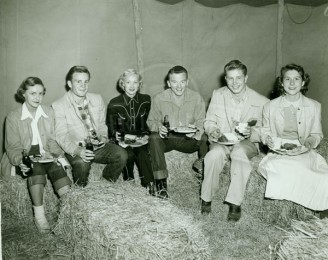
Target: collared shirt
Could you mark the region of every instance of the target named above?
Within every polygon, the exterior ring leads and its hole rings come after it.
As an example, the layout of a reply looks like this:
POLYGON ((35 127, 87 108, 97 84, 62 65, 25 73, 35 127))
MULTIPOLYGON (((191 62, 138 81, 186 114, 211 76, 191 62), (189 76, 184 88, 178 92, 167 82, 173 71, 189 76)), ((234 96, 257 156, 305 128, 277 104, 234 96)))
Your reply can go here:
POLYGON ((38 106, 36 110, 35 117, 32 116, 27 107, 25 101, 22 106, 22 111, 21 120, 26 120, 24 119, 30 118, 31 119, 32 139, 32 145, 36 145, 39 144, 41 154, 43 154, 45 152, 43 148, 43 146, 40 135, 38 127, 38 122, 41 116, 48 118, 48 117, 43 110, 41 106, 38 106))
POLYGON ((235 96, 231 91, 229 92, 231 97, 231 102, 233 105, 231 108, 231 113, 232 111, 231 117, 233 118, 231 118, 233 122, 241 122, 241 116, 246 103, 248 99, 249 93, 248 88, 246 88, 245 92, 241 99, 239 99, 239 103, 235 98, 235 96))
POLYGON ((148 132, 148 127, 146 123, 150 109, 151 104, 151 100, 149 95, 138 93, 132 98, 128 96, 124 93, 114 98, 109 102, 107 110, 106 123, 108 127, 108 131, 109 137, 114 136, 117 129, 117 122, 120 117, 124 122, 124 127, 125 133, 134 134, 140 134, 148 132))
POLYGON ((204 127, 203 127, 205 116, 205 104, 203 99, 198 92, 192 90, 186 87, 184 94, 184 102, 180 105, 176 104, 171 88, 164 91, 156 95, 153 100, 150 113, 148 118, 147 123, 151 131, 157 132, 163 123, 164 117, 166 115, 168 115, 171 128, 182 125, 183 126, 187 126, 191 124, 195 125, 199 130, 194 138, 199 141, 204 131, 204 127))
POLYGON ((301 99, 296 100, 298 101, 292 102, 288 101, 285 97, 283 97, 282 102, 283 111, 285 120, 284 126, 284 130, 282 134, 282 138, 294 140, 294 139, 298 139, 298 135, 297 118, 297 112, 300 105, 300 101, 301 99))

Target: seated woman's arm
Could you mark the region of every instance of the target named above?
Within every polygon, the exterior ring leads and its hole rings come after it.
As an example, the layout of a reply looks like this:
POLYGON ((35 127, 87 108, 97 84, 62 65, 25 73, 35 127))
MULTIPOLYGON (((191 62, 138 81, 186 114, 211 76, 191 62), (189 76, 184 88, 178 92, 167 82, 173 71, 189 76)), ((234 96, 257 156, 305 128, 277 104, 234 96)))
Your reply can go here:
POLYGON ((312 148, 316 148, 319 144, 321 141, 323 137, 322 127, 321 120, 321 105, 319 102, 315 102, 314 111, 314 120, 313 124, 310 125, 311 127, 310 135, 306 138, 303 144, 305 146, 311 149, 312 148))
POLYGON ((21 163, 22 159, 22 152, 24 148, 21 142, 20 137, 19 128, 20 130, 19 123, 18 125, 20 119, 16 118, 15 114, 12 112, 10 113, 9 113, 6 119, 5 134, 5 146, 8 157, 11 164, 17 166, 21 163))

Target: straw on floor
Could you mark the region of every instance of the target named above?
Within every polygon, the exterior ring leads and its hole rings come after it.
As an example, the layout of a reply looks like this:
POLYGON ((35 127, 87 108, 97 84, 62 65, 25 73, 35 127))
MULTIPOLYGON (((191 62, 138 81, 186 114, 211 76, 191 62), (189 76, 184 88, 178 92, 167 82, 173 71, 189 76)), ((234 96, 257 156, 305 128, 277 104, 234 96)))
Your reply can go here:
POLYGON ((277 256, 278 254, 279 259, 285 260, 290 259, 309 259, 324 260, 328 259, 328 218, 323 219, 313 218, 312 220, 305 222, 301 221, 293 220, 291 225, 292 229, 291 231, 286 231, 286 234, 278 247, 277 256))

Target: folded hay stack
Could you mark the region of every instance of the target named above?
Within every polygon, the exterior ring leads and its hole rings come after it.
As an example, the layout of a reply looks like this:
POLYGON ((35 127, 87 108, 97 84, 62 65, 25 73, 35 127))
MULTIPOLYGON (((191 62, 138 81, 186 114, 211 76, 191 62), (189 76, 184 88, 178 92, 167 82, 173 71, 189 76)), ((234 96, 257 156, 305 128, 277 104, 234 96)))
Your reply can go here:
MULTIPOLYGON (((2 208, 8 212, 8 213, 21 218, 25 216, 30 216, 32 219, 32 203, 28 192, 27 185, 27 181, 20 176, 16 175, 17 176, 10 176, 10 178, 0 179, 0 197, 2 208)), ((47 213, 52 214, 56 212, 58 208, 58 198, 54 192, 53 188, 49 180, 48 181, 45 187, 44 202, 45 208, 47 213)))
MULTIPOLYGON (((289 225, 291 219, 307 220, 313 212, 291 202, 274 200, 264 199, 266 181, 256 170, 259 163, 263 156, 263 154, 252 159, 253 168, 246 192, 243 204, 243 209, 252 215, 266 222, 283 226, 289 225)), ((189 201, 183 200, 184 206, 188 206, 193 207, 195 197, 199 197, 199 189, 200 179, 194 178, 195 174, 192 170, 192 164, 197 158, 197 153, 186 154, 175 151, 172 151, 165 154, 169 173, 169 193, 171 188, 176 190, 181 197, 189 196, 194 198, 189 201), (182 177, 179 175, 186 175, 182 177)), ((32 215, 31 202, 26 186, 26 181, 19 176, 15 176, 5 180, 0 180, 0 191, 2 204, 3 208, 17 216, 32 215)), ((46 209, 49 214, 54 214, 57 210, 57 206, 59 201, 52 188, 49 180, 45 190, 45 199, 46 209)), ((230 182, 229 162, 220 176, 220 185, 218 193, 215 198, 223 202, 230 182)), ((104 165, 93 163, 89 179, 90 183, 96 181, 102 180, 101 174, 104 165)), ((324 138, 317 150, 327 161, 328 155, 328 139, 324 138)), ((136 177, 139 172, 135 169, 136 177)))
POLYGON ((328 259, 328 219, 322 219, 314 218, 311 220, 306 222, 293 220, 291 225, 292 227, 292 231, 286 232, 285 239, 281 243, 278 249, 277 254, 278 259, 284 259, 282 260, 293 259, 309 259, 324 260, 328 259))
POLYGON ((283 200, 273 200, 264 198, 265 190, 266 186, 266 182, 265 178, 261 176, 259 172, 257 172, 257 168, 260 162, 264 156, 263 154, 256 157, 252 160, 253 166, 253 171, 247 186, 247 190, 245 196, 243 207, 252 215, 260 219, 265 222, 283 227, 290 225, 292 219, 305 220, 309 219, 313 216, 314 212, 299 205, 289 201, 283 200))
MULTIPOLYGON (((28 216, 32 217, 32 203, 28 192, 27 185, 27 181, 18 175, 13 176, 9 176, 5 178, 0 178, 0 198, 3 208, 9 213, 19 217, 28 216)), ((58 213, 59 200, 53 189, 51 182, 48 179, 46 187, 45 185, 44 202, 46 212, 50 215, 54 215, 58 213)), ((89 181, 97 181, 101 179, 101 173, 104 166, 99 164, 93 164, 90 173, 89 181)), ((68 176, 72 179, 71 174, 68 176)))
POLYGON ((146 189, 132 182, 124 182, 120 180, 115 183, 100 181, 94 181, 84 188, 76 188, 64 199, 58 222, 54 232, 62 237, 68 243, 72 243, 75 257, 79 259, 204 259, 209 259, 210 253, 208 243, 199 226, 194 220, 169 202, 154 198, 147 193, 146 189))

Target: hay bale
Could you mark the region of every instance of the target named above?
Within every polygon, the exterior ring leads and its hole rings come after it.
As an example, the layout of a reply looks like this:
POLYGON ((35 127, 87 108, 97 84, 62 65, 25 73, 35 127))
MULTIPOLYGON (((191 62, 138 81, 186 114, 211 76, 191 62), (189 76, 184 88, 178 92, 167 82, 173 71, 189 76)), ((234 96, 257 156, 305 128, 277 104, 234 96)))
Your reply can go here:
POLYGON ((169 176, 176 174, 177 169, 181 172, 193 172, 192 167, 193 164, 196 159, 197 161, 197 152, 191 153, 184 153, 177 151, 174 150, 169 152, 165 153, 165 155, 167 166, 169 172, 169 176))
MULTIPOLYGON (((283 227, 289 226, 292 219, 306 220, 312 217, 314 213, 312 210, 307 209, 302 206, 289 201, 272 200, 264 198, 266 186, 266 181, 257 170, 260 161, 264 158, 265 154, 261 153, 258 156, 254 157, 251 161, 253 168, 247 187, 242 207, 244 211, 248 213, 252 216, 270 224, 274 224, 283 227)), ((172 188, 175 192, 174 204, 182 208, 193 207, 190 203, 195 200, 197 201, 196 197, 199 197, 199 191, 201 183, 197 175, 191 168, 193 163, 197 158, 197 153, 187 154, 175 151, 172 151, 165 154, 169 173, 169 183, 168 192, 172 188), (189 200, 184 199, 185 197, 194 198, 189 200)), ((213 200, 224 201, 230 184, 230 161, 225 166, 220 176, 220 186, 218 191, 213 200)), ((325 144, 320 149, 325 149, 325 144)), ((328 143, 326 148, 328 151, 328 143)))
MULTIPOLYGON (((33 217, 32 207, 32 203, 28 192, 27 185, 27 181, 20 176, 16 175, 5 179, 0 179, 0 196, 3 208, 10 213, 21 218, 21 217, 26 216, 33 217)), ((45 187, 44 202, 46 213, 50 215, 54 215, 58 213, 58 208, 59 200, 53 189, 51 182, 47 178, 47 183, 45 187)), ((91 167, 89 179, 90 182, 99 181, 102 177, 102 171, 105 166, 101 164, 94 163, 91 167)), ((72 181, 72 175, 69 173, 68 175, 72 181)))
POLYGON ((249 181, 247 187, 247 191, 245 197, 245 201, 244 206, 251 216, 252 215, 268 223, 278 225, 283 227, 290 225, 292 219, 306 220, 312 217, 314 213, 313 211, 295 203, 290 201, 284 200, 276 200, 268 199, 264 198, 265 191, 266 187, 266 180, 257 170, 260 161, 264 158, 264 153, 252 159, 253 166, 253 170, 249 181))
MULTIPOLYGON (((27 181, 20 176, 16 175, 17 176, 12 176, 8 179, 4 180, 0 180, 0 196, 3 209, 9 213, 14 215, 20 218, 25 217, 31 217, 31 219, 33 215, 32 208, 32 203, 28 192, 27 185, 27 181)), ((44 200, 45 209, 47 214, 54 214, 57 210, 58 202, 59 202, 58 198, 54 192, 53 188, 49 180, 48 180, 45 187, 44 200)))
MULTIPOLYGON (((264 196, 266 187, 266 181, 257 170, 259 164, 265 155, 262 153, 252 159, 253 170, 252 171, 248 182, 242 207, 243 210, 252 216, 261 220, 267 223, 282 226, 282 227, 289 226, 291 219, 308 220, 314 213, 314 212, 290 201, 286 201, 266 199, 264 196)), ((220 176, 220 185, 218 193, 215 197, 214 200, 224 201, 230 184, 230 161, 225 166, 220 176)))
POLYGON ((201 181, 199 174, 192 170, 192 166, 195 160, 197 160, 197 152, 189 154, 184 153, 176 151, 171 151, 165 154, 169 174, 168 183, 168 191, 169 195, 174 191, 174 198, 171 197, 171 202, 178 207, 183 209, 187 209, 195 207, 194 202, 199 200, 199 192, 201 181))
POLYGON ((59 235, 74 247, 74 254, 76 258, 93 259, 208 259, 210 254, 208 243, 199 226, 192 217, 187 215, 170 203, 148 195, 145 189, 131 182, 124 182, 120 180, 116 183, 104 182, 92 182, 84 188, 77 188, 72 190, 62 203, 62 207, 57 226, 54 230, 55 234, 59 235))
POLYGON ((291 231, 286 231, 286 235, 284 237, 285 240, 280 242, 280 247, 278 244, 278 250, 276 253, 279 259, 310 259, 323 260, 328 259, 328 219, 322 219, 314 218, 307 222, 293 220, 291 225, 292 229, 291 231))

